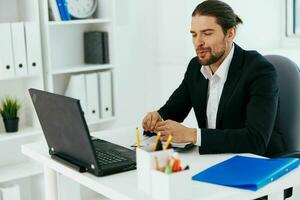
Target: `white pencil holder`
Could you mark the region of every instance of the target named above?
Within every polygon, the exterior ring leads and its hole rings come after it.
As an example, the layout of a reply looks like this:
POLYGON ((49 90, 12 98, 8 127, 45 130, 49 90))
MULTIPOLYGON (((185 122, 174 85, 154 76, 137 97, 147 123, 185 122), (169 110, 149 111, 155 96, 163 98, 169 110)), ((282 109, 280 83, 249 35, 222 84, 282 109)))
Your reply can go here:
POLYGON ((151 175, 152 171, 155 167, 155 157, 157 157, 161 160, 166 160, 169 156, 173 155, 174 151, 173 149, 164 150, 160 151, 155 151, 153 152, 145 150, 141 148, 137 148, 136 151, 137 170, 138 182, 138 188, 144 192, 150 195, 151 193, 152 177, 151 175))
POLYGON ((187 199, 191 198, 192 192, 190 192, 191 190, 191 179, 190 170, 186 170, 170 174, 167 174, 160 171, 156 170, 153 169, 151 173, 152 177, 152 188, 151 186, 152 194, 152 198, 158 200, 180 200, 187 199))

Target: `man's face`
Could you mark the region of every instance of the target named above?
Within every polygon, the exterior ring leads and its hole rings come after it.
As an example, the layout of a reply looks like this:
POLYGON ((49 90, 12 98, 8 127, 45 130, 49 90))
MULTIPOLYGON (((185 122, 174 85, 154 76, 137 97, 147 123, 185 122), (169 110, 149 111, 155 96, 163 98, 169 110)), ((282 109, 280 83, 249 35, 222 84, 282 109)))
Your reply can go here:
POLYGON ((219 24, 216 23, 216 17, 197 15, 193 17, 192 16, 191 31, 194 46, 201 65, 210 65, 224 59, 223 56, 230 43, 233 40, 229 33, 231 30, 228 31, 227 35, 224 35, 222 28, 219 24))

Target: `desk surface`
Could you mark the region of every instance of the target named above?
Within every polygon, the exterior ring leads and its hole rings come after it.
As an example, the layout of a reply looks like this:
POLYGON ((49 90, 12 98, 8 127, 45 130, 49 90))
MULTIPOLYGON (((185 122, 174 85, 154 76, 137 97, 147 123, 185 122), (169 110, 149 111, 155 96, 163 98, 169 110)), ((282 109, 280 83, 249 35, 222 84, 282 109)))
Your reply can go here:
MULTIPOLYGON (((48 152, 48 148, 45 142, 40 142, 36 143, 28 144, 22 146, 22 153, 33 159, 63 175, 68 177, 81 184, 111 199, 134 200, 148 200, 152 198, 150 196, 138 190, 137 183, 137 174, 136 170, 102 177, 97 177, 88 173, 80 173, 50 158, 48 152)), ((300 184, 300 167, 270 184, 255 192, 239 189, 195 181, 191 180, 192 192, 192 196, 197 198, 213 200, 216 199, 254 199, 271 193, 275 193, 289 187, 300 184)), ((190 168, 190 177, 199 172, 234 155, 232 154, 202 155, 198 154, 197 148, 193 148, 195 149, 187 153, 181 153, 180 156, 183 163, 189 164, 190 168)), ((128 147, 135 143, 134 127, 129 127, 115 130, 111 130, 92 133, 93 136, 128 147)), ((251 156, 251 154, 246 155, 251 156)))

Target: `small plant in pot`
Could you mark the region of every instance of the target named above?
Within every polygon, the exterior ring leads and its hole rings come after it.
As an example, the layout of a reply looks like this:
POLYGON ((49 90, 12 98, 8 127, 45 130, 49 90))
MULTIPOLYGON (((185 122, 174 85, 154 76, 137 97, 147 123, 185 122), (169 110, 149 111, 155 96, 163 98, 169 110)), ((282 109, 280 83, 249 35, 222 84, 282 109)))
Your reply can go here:
POLYGON ((21 106, 17 99, 15 99, 10 97, 6 97, 1 101, 0 110, 1 116, 2 116, 5 127, 6 132, 16 132, 18 131, 18 127, 19 121, 18 112, 21 106))

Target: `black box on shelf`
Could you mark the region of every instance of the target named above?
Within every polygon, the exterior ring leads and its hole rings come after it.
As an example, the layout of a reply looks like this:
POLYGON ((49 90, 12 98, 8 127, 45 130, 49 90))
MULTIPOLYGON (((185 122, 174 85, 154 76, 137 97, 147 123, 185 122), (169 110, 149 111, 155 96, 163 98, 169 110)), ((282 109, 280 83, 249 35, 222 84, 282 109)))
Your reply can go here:
POLYGON ((89 32, 85 32, 84 35, 84 57, 85 63, 92 64, 107 64, 110 62, 109 55, 109 43, 108 32, 96 31, 93 31, 89 32))

